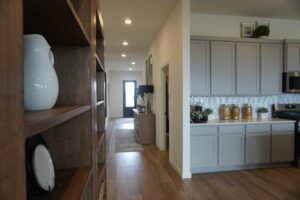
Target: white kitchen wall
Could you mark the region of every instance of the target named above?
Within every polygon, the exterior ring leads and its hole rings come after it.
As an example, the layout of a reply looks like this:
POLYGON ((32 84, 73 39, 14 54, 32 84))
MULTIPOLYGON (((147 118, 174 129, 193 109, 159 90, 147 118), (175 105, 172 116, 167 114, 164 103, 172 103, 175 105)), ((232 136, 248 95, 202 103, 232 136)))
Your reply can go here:
POLYGON ((240 37, 240 22, 254 22, 257 20, 262 20, 271 22, 270 31, 271 29, 269 38, 274 39, 300 39, 300 20, 273 19, 269 18, 249 17, 240 16, 218 15, 204 14, 192 13, 190 18, 191 24, 190 28, 191 32, 191 35, 214 36, 229 37, 240 37))
POLYGON ((281 94, 283 95, 278 95, 258 96, 254 96, 232 97, 202 97, 192 96, 190 100, 190 104, 193 105, 201 105, 205 110, 205 108, 209 108, 213 109, 212 119, 219 119, 219 108, 221 104, 238 104, 241 108, 243 104, 251 104, 253 113, 253 118, 257 118, 257 114, 256 111, 258 107, 265 107, 269 108, 269 117, 271 117, 271 105, 274 104, 280 103, 289 104, 296 103, 300 104, 300 95, 298 94, 281 94))
POLYGON ((123 80, 135 80, 137 81, 137 85, 143 84, 143 80, 142 73, 141 71, 109 71, 108 73, 108 77, 109 83, 108 81, 109 94, 108 98, 109 108, 109 117, 112 118, 119 118, 123 117, 123 80))
POLYGON ((168 65, 169 67, 169 87, 170 129, 170 139, 169 160, 174 167, 183 178, 191 178, 190 165, 190 159, 189 112, 189 39, 190 41, 189 17, 190 13, 189 0, 178 0, 176 4, 158 34, 157 34, 149 48, 148 53, 145 58, 152 54, 153 60, 153 82, 154 86, 153 105, 153 110, 156 115, 156 144, 160 150, 164 150, 165 144, 164 119, 164 112, 162 109, 162 68, 168 65))

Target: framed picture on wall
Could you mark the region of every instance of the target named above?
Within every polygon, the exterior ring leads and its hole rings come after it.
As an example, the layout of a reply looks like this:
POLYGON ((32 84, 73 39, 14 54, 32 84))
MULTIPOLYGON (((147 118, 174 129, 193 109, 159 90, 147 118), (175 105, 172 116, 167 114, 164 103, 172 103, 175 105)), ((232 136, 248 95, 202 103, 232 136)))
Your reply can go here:
POLYGON ((244 22, 242 23, 241 24, 241 37, 251 37, 253 36, 253 32, 255 27, 255 23, 249 22, 244 22))

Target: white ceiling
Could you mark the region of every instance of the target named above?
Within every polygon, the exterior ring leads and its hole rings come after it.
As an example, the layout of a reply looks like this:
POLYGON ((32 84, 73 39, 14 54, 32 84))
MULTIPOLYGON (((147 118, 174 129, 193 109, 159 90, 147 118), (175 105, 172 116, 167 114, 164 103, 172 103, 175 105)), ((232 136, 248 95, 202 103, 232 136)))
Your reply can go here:
POLYGON ((272 18, 294 19, 299 20, 300 18, 300 0, 191 0, 191 9, 192 13, 218 14, 228 15, 247 16, 263 17, 272 18))
POLYGON ((154 38, 172 9, 176 0, 102 0, 102 12, 104 24, 105 44, 105 58, 106 67, 110 70, 128 70, 130 67, 134 70, 142 70, 142 68, 147 51, 154 38), (124 25, 124 19, 128 17, 132 20, 132 25, 124 25), (129 44, 126 48, 122 44, 122 43, 125 39, 129 44), (122 59, 121 55, 123 52, 128 56, 122 59), (134 61, 137 65, 130 65, 134 61))

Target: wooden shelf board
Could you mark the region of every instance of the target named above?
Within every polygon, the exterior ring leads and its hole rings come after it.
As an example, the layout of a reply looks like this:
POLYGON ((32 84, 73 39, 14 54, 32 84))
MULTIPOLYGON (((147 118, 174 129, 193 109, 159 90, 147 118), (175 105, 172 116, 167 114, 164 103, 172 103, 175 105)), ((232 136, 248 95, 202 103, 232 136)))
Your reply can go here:
POLYGON ((98 106, 99 106, 105 103, 105 100, 98 100, 97 105, 98 106))
POLYGON ((105 70, 102 63, 97 54, 94 55, 96 59, 96 67, 97 71, 101 71, 105 72, 105 70))
POLYGON ((90 40, 86 31, 73 5, 70 0, 42 0, 24 0, 24 34, 39 34, 43 35, 50 44, 61 45, 90 45, 90 40))
POLYGON ((83 168, 79 168, 67 169, 55 170, 55 180, 56 184, 53 191, 52 192, 43 194, 29 199, 36 200, 54 200, 52 199, 59 200, 80 200, 85 191, 92 173, 91 168, 87 167, 83 168))
POLYGON ((91 105, 73 105, 71 106, 63 106, 55 107, 52 109, 43 111, 31 112, 25 112, 25 117, 26 131, 27 137, 29 137, 46 130, 52 127, 62 123, 81 114, 82 113, 87 111, 91 109, 91 105))
POLYGON ((105 132, 97 132, 97 151, 99 151, 100 147, 103 143, 105 135, 105 132))

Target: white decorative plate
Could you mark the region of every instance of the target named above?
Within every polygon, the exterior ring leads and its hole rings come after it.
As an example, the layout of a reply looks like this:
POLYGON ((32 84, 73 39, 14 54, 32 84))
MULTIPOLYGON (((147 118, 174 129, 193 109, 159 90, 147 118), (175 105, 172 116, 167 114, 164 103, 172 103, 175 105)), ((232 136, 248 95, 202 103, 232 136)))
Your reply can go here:
POLYGON ((32 160, 33 172, 35 177, 38 184, 42 189, 46 191, 50 191, 53 190, 55 183, 55 173, 53 163, 50 154, 48 150, 44 145, 40 144, 41 145, 36 146, 35 151, 34 149, 32 160))

